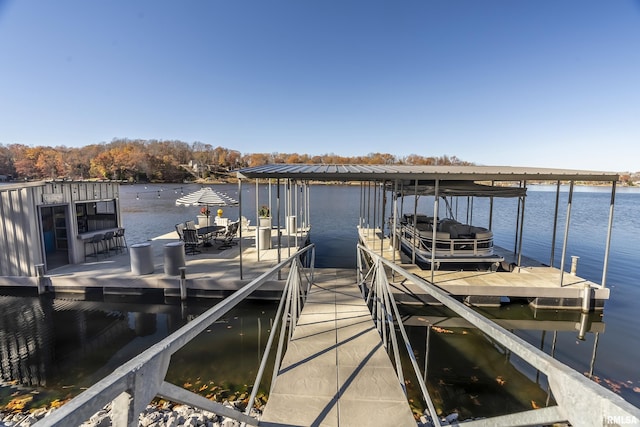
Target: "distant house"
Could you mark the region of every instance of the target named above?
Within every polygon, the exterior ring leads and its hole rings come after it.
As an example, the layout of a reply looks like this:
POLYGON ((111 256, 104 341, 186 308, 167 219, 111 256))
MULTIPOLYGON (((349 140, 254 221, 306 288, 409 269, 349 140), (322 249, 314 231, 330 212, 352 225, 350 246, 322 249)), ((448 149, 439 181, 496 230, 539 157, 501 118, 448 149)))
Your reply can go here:
POLYGON ((194 172, 201 172, 203 169, 203 165, 196 161, 192 160, 190 160, 188 164, 194 172))

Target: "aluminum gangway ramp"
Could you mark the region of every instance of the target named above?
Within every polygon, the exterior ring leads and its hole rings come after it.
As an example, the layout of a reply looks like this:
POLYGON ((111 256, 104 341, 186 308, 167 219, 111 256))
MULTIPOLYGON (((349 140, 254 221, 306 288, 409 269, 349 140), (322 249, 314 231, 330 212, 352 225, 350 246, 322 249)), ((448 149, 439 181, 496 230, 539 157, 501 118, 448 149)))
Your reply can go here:
POLYGON ((417 426, 407 400, 366 305, 356 284, 356 270, 338 269, 315 269, 314 281, 286 352, 260 421, 260 426, 417 426))

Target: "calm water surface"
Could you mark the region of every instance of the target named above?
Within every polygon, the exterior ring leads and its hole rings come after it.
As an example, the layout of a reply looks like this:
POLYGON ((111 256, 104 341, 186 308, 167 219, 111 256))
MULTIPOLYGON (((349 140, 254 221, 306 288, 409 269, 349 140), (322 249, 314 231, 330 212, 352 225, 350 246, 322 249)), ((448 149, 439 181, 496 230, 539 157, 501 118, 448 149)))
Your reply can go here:
MULTIPOLYGON (((213 300, 189 301, 185 308, 176 302, 151 304, 119 299, 95 302, 8 296, 0 298, 3 309, 0 318, 0 339, 6 344, 2 354, 2 376, 6 383, 23 383, 22 387, 39 391, 34 401, 72 396, 135 354, 167 335, 214 304, 213 300)), ((578 339, 579 314, 552 310, 532 310, 525 303, 514 302, 497 309, 479 310, 491 318, 517 320, 511 330, 531 343, 616 392, 635 405, 640 407, 640 374, 636 362, 640 357, 640 321, 636 315, 639 298, 640 265, 636 247, 640 233, 640 191, 622 188, 617 195, 607 284, 612 293, 603 313, 592 313, 587 320, 592 331, 578 339)), ((516 358, 507 354, 470 326, 433 328, 427 340, 427 329, 418 320, 409 330, 418 359, 423 367, 427 352, 428 384, 443 411, 459 410, 461 415, 482 416, 542 406, 553 399, 547 394, 546 379, 516 358)), ((253 381, 275 308, 273 303, 252 301, 241 306, 172 358, 168 380, 216 396, 242 389, 253 381)), ((316 266, 355 267, 360 186, 312 186, 311 240, 317 245, 316 266)), ((120 202, 129 245, 172 231, 176 223, 197 217, 198 207, 175 207, 175 198, 200 187, 195 185, 122 185, 120 202)), ((572 255, 580 256, 578 274, 588 279, 601 283, 610 190, 596 187, 578 187, 574 195, 567 259, 572 255)), ((549 264, 556 187, 530 187, 526 203, 523 253, 528 256, 549 264)), ((513 199, 495 201, 493 223, 496 245, 513 249, 517 206, 513 199)), ((559 266, 566 211, 567 192, 561 194, 555 265, 559 266)), ((243 186, 243 214, 255 224, 254 186, 243 186)), ((405 313, 417 319, 424 316, 451 317, 450 313, 431 307, 407 307, 405 313)), ((473 224, 488 225, 488 201, 475 199, 473 224)), ((238 199, 238 186, 216 184, 215 189, 238 199)), ((419 211, 430 212, 434 200, 425 196, 418 201, 419 211)), ((16 388, 2 387, 0 405, 5 405, 16 388)), ((238 207, 224 209, 224 216, 238 218, 238 207)), ((267 204, 268 189, 260 187, 260 204, 267 204)), ((413 212, 413 201, 406 200, 404 212, 413 212)), ((464 205, 458 205, 458 213, 464 212, 464 205)))

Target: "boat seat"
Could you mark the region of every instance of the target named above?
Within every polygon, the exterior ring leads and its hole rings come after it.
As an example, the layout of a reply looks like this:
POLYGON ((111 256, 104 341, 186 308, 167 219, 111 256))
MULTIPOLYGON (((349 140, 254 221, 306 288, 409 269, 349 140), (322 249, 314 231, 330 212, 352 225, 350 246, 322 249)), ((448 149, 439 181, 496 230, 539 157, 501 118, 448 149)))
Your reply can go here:
POLYGON ((432 231, 433 229, 433 224, 431 223, 424 223, 420 222, 416 224, 416 229, 420 231, 432 231))
POLYGON ((490 239, 494 236, 493 235, 492 231, 477 227, 475 233, 475 238, 479 240, 484 239, 490 239))
POLYGON ((472 231, 470 226, 466 224, 451 224, 449 231, 451 238, 455 239, 460 238, 468 238, 472 236, 472 231))
MULTIPOLYGON (((452 227, 460 223, 457 223, 459 222, 449 219, 444 219, 444 220, 438 223, 438 231, 446 232, 447 233, 451 233, 451 231, 452 227)), ((452 238, 454 238, 453 235, 452 238)))

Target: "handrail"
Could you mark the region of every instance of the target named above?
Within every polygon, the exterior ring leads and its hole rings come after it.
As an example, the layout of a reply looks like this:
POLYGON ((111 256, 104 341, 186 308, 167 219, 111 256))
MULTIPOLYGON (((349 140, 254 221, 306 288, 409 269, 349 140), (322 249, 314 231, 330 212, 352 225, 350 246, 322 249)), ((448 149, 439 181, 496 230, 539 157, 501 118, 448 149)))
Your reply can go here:
MULTIPOLYGON (((371 263, 370 267, 364 277, 360 277, 361 269, 358 270, 358 284, 362 287, 366 286, 368 291, 366 301, 370 308, 373 320, 382 338, 384 347, 388 350, 388 335, 391 340, 398 380, 405 394, 407 394, 395 329, 396 324, 400 331, 409 357, 422 394, 423 399, 426 403, 433 423, 435 427, 441 427, 440 421, 420 370, 396 303, 382 262, 383 258, 376 255, 371 263), (371 275, 371 285, 367 286, 366 279, 371 275)), ((368 249, 358 245, 358 248, 372 255, 368 249)), ((363 266, 360 260, 357 265, 363 266)))
MULTIPOLYGON (((568 422, 576 426, 592 426, 613 425, 619 423, 640 423, 640 408, 635 407, 613 392, 583 376, 578 372, 547 354, 451 297, 445 292, 424 279, 414 275, 363 246, 358 244, 358 282, 362 283, 362 259, 366 253, 371 261, 370 265, 376 269, 375 277, 383 277, 388 288, 387 274, 383 267, 387 267, 421 289, 473 325, 489 337, 502 345, 547 376, 551 390, 557 403, 556 407, 522 412, 503 416, 465 422, 460 422, 460 425, 477 426, 512 426, 538 424, 552 424, 556 422, 568 422)), ((391 298, 391 305, 413 362, 413 353, 406 338, 395 301, 391 298)), ((431 408, 427 394, 425 398, 431 412, 433 421, 437 422, 435 411, 431 408)), ((419 383, 422 375, 417 375, 419 383)))
MULTIPOLYGON (((155 396, 159 396, 218 414, 251 425, 258 425, 257 419, 164 381, 172 355, 261 286, 282 269, 291 264, 298 273, 297 281, 302 270, 301 257, 311 252, 311 264, 315 258, 315 246, 311 244, 301 249, 252 281, 192 321, 116 369, 109 375, 46 417, 37 422, 33 426, 59 426, 80 425, 112 401, 112 424, 119 426, 138 426, 138 416, 155 396)), ((311 280, 313 277, 313 265, 311 265, 311 280)), ((284 290, 292 288, 287 283, 284 290)), ((257 390, 258 384, 253 385, 257 390)))

